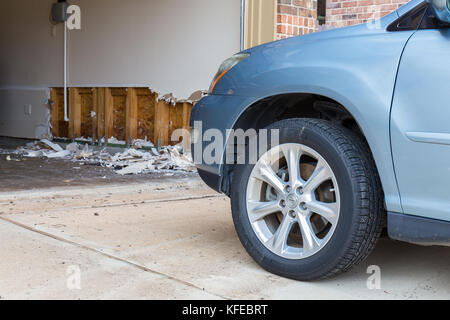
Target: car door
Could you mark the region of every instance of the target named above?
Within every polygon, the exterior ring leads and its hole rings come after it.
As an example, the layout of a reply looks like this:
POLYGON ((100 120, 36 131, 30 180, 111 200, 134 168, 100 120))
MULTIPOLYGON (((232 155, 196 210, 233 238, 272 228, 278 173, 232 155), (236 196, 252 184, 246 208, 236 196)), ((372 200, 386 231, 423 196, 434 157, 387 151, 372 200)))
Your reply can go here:
POLYGON ((429 10, 422 21, 421 28, 413 34, 405 47, 400 63, 393 100, 391 119, 391 137, 393 160, 404 213, 442 220, 450 220, 450 29, 434 20, 429 10))

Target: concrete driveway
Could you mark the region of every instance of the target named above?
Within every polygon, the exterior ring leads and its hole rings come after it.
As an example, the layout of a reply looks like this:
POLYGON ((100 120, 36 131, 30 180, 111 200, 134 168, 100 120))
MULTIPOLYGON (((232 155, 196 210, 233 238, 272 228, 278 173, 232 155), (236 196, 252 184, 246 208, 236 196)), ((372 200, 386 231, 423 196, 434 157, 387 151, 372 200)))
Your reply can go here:
POLYGON ((8 299, 196 299, 450 299, 450 248, 438 247, 421 247, 382 239, 373 254, 351 272, 334 279, 311 283, 299 282, 281 278, 264 271, 251 260, 242 247, 236 235, 231 218, 229 200, 207 189, 198 178, 163 178, 144 183, 74 188, 67 187, 47 190, 0 193, 0 297, 8 299), (381 268, 381 289, 369 290, 367 286, 367 267, 374 264, 381 268))

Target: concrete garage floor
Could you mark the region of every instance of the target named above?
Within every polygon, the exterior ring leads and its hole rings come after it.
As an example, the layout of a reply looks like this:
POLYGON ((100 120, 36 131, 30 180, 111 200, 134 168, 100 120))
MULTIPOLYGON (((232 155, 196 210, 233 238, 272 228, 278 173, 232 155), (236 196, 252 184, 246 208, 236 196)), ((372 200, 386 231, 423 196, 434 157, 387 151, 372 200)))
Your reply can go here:
POLYGON ((242 247, 235 233, 230 213, 229 200, 207 189, 197 177, 152 179, 144 183, 138 182, 84 187, 69 187, 0 193, 0 297, 8 299, 22 298, 31 299, 261 299, 450 299, 450 248, 436 247, 421 247, 383 239, 369 259, 349 273, 334 279, 311 283, 292 281, 267 273, 254 263, 242 247), (381 269, 381 290, 369 290, 366 285, 367 277, 366 270, 369 265, 378 265, 381 269), (80 268, 80 289, 70 286, 72 272, 80 268))

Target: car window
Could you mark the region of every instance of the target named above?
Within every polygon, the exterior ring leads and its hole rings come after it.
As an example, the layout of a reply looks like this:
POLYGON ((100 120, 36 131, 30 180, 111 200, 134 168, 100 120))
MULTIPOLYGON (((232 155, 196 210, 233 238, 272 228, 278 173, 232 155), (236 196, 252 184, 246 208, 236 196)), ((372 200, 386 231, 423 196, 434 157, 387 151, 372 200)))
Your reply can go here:
POLYGON ((413 9, 398 19, 388 26, 387 31, 398 31, 417 30, 421 23, 423 17, 428 7, 426 3, 425 3, 413 9))
POLYGON ((449 28, 450 25, 447 23, 445 23, 436 18, 435 14, 433 12, 429 6, 422 20, 419 28, 420 30, 433 29, 438 29, 449 28))

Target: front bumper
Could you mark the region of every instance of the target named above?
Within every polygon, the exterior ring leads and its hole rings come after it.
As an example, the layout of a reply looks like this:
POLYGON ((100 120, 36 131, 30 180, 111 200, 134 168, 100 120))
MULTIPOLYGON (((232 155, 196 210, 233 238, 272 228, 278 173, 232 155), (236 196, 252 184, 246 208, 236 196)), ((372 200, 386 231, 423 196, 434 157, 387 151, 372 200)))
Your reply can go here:
POLYGON ((255 102, 256 98, 230 95, 210 95, 203 98, 196 104, 191 113, 190 124, 191 128, 195 128, 200 138, 192 143, 192 152, 196 166, 201 177, 207 185, 219 192, 222 192, 222 184, 224 161, 224 152, 228 137, 227 130, 233 128, 238 118, 247 107, 255 102), (206 131, 213 129, 217 133, 221 132, 223 148, 219 150, 220 154, 217 158, 222 159, 218 162, 208 163, 204 162, 203 151, 213 141, 204 141, 203 137, 206 131))

